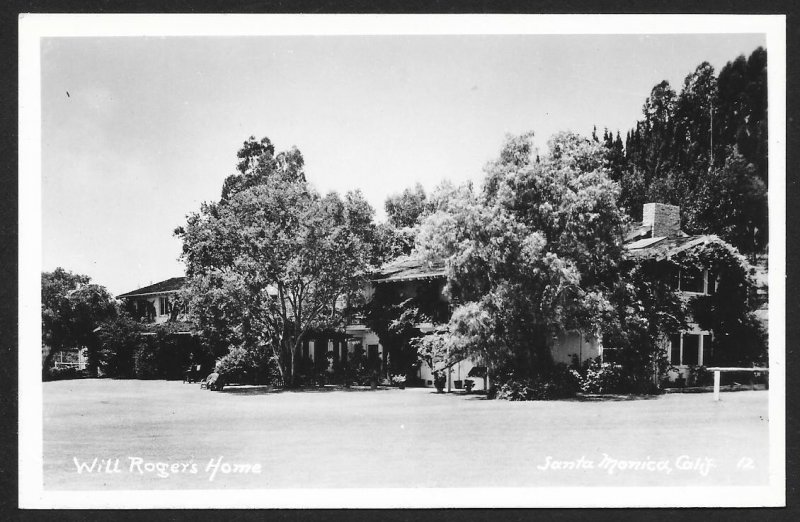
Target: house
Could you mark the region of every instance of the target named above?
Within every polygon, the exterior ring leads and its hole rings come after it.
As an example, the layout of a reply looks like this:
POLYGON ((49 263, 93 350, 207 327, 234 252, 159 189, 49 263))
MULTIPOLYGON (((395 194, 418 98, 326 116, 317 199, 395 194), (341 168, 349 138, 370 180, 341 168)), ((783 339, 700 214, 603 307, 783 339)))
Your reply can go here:
MULTIPOLYGON (((688 235, 680 230, 680 207, 659 203, 648 203, 643 206, 643 222, 628 234, 625 244, 626 256, 630 262, 648 260, 661 264, 664 277, 669 277, 673 288, 679 291, 681 297, 686 301, 694 297, 711 296, 716 292, 721 280, 723 268, 713 260, 687 268, 679 268, 674 262, 679 256, 713 246, 719 251, 728 253, 750 277, 755 275, 754 270, 736 248, 714 235, 688 235)), ((670 380, 686 379, 693 367, 713 365, 715 357, 713 345, 714 332, 701 328, 695 318, 690 317, 687 330, 672 333, 664 341, 664 348, 671 368, 668 375, 670 380)), ((762 298, 767 288, 763 284, 758 291, 762 298)))
MULTIPOLYGON (((396 301, 415 300, 415 305, 419 306, 428 320, 413 325, 419 335, 441 330, 448 323, 451 313, 451 304, 445 291, 446 281, 445 267, 443 262, 433 263, 413 257, 402 257, 383 266, 370 280, 365 290, 365 300, 370 303, 377 292, 393 291, 396 301)), ((362 323, 357 322, 346 327, 350 342, 356 346, 367 346, 367 353, 376 353, 381 362, 381 370, 385 372, 391 358, 389 351, 381 343, 378 335, 362 323)), ((472 369, 476 366, 473 361, 467 359, 457 363, 450 368, 450 387, 460 388, 472 369)), ((418 383, 427 386, 434 386, 433 369, 423 363, 416 363, 415 367, 416 379, 418 383)), ((481 381, 475 389, 481 389, 481 381)))
MULTIPOLYGON (((714 266, 699 266, 689 269, 678 269, 673 262, 679 254, 713 244, 728 252, 745 265, 749 266, 735 248, 713 235, 688 235, 680 230, 680 207, 659 203, 644 204, 643 221, 626 235, 624 245, 626 262, 652 261, 659 264, 665 277, 670 277, 675 287, 684 298, 714 294, 720 277, 714 266)), ((423 307, 427 321, 413 324, 417 335, 443 330, 451 316, 451 304, 445 291, 446 275, 444 262, 432 263, 413 257, 402 257, 382 267, 370 279, 364 290, 365 302, 371 302, 378 292, 392 292, 398 303, 413 299, 416 306, 423 307)), ((354 315, 348 322, 343 331, 317 332, 302 343, 300 359, 311 362, 315 368, 333 372, 341 362, 350 360, 358 351, 362 352, 383 377, 388 377, 391 364, 391 350, 384 346, 378 334, 367 326, 363 315, 354 315)), ((701 329, 697 322, 690 322, 686 330, 672 333, 663 343, 671 368, 669 378, 673 380, 687 375, 693 367, 711 364, 714 357, 712 345, 713 332, 701 329)), ((159 324, 175 318, 174 296, 184 284, 186 278, 176 277, 120 295, 135 315, 144 321, 159 324)), ((564 331, 552 338, 550 349, 554 361, 562 363, 582 362, 597 358, 606 361, 613 360, 614 347, 605 346, 594 332, 564 331)), ((484 377, 485 371, 476 361, 465 359, 448 367, 448 389, 459 389, 468 377, 484 377)), ((425 386, 434 386, 433 368, 417 363, 415 369, 417 382, 425 386)), ((489 385, 485 378, 473 379, 477 390, 489 385)))
POLYGON ((116 296, 126 302, 126 308, 133 317, 147 323, 162 324, 174 318, 178 311, 174 305, 176 295, 185 283, 185 277, 175 277, 116 296))
MULTIPOLYGON (((624 240, 625 258, 631 263, 646 260, 658 263, 664 276, 669 278, 684 299, 714 294, 720 275, 712 264, 691 269, 678 269, 673 262, 677 255, 713 244, 728 252, 744 266, 750 268, 746 261, 735 248, 714 235, 688 235, 680 230, 680 207, 659 203, 644 204, 642 222, 627 234, 624 240)), ((433 323, 416 325, 420 333, 428 333, 443 327, 450 318, 450 304, 444 291, 446 277, 444 264, 427 264, 420 259, 402 258, 383 267, 372 280, 366 296, 368 300, 382 284, 394 286, 402 297, 409 298, 425 292, 443 308, 433 323)), ((703 329, 690 318, 687 330, 670 334, 664 341, 664 349, 671 367, 667 378, 673 381, 681 377, 686 378, 693 367, 713 364, 713 332, 703 329)), ((602 339, 591 332, 563 331, 552 338, 550 349, 555 362, 570 364, 576 360, 582 363, 591 359, 614 360, 614 347, 603 345, 602 339)), ((346 327, 352 342, 364 344, 386 359, 383 348, 376 334, 360 323, 346 327)), ((478 368, 473 360, 463 360, 451 367, 448 384, 460 389, 462 381, 478 368)), ((418 366, 417 376, 424 385, 433 386, 433 371, 425 364, 418 366)), ((475 380, 480 387, 481 379, 475 380)))

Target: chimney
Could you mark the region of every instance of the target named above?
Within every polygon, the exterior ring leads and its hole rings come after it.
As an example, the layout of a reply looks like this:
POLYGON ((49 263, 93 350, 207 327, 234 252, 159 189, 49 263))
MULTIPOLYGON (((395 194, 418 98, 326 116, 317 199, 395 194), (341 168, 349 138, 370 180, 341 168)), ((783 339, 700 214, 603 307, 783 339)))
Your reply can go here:
POLYGON ((646 203, 643 207, 643 216, 642 225, 650 228, 651 232, 651 237, 676 237, 681 235, 680 226, 680 207, 678 206, 660 203, 646 203))

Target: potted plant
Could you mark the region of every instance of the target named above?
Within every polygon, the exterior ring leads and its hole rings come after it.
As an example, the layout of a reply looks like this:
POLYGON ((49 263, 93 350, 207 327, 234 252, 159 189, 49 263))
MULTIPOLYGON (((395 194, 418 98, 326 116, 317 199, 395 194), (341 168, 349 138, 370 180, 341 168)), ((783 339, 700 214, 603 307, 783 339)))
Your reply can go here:
POLYGON ((392 383, 398 387, 400 390, 405 389, 406 380, 406 376, 404 375, 393 375, 392 378, 392 383))
POLYGON ((467 394, 471 393, 472 390, 475 385, 475 383, 473 379, 466 379, 464 382, 464 387, 467 394))
POLYGON ((439 370, 434 373, 434 384, 437 390, 437 392, 442 393, 446 384, 446 377, 443 371, 439 370))

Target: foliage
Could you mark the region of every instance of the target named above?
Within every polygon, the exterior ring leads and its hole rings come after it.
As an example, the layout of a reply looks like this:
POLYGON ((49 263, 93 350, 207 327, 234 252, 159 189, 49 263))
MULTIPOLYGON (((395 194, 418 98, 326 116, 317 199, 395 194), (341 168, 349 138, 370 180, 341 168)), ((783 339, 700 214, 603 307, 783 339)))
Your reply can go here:
POLYGON ((457 338, 447 332, 435 332, 419 337, 413 341, 419 361, 424 362, 434 372, 448 368, 455 364, 464 358, 464 351, 461 346, 456 344, 457 338))
POLYGON ((97 334, 100 347, 99 358, 100 368, 106 377, 149 379, 181 379, 189 364, 200 364, 205 370, 210 368, 213 357, 205 342, 193 335, 177 334, 177 329, 169 323, 158 325, 154 330, 150 330, 123 311, 117 318, 103 323, 97 334))
POLYGON ((748 297, 754 290, 754 284, 749 275, 749 265, 743 257, 724 243, 713 241, 680 253, 674 260, 677 265, 685 268, 698 267, 709 269, 716 279, 715 290, 712 294, 693 297, 688 304, 691 314, 701 329, 713 331, 712 347, 715 365, 732 366, 751 365, 755 363, 767 363, 767 334, 750 308, 748 297))
POLYGON ((552 367, 546 371, 531 377, 519 376, 516 371, 505 372, 498 372, 498 379, 494 384, 487 397, 491 399, 500 399, 512 401, 545 400, 553 400, 574 397, 578 389, 578 385, 574 375, 563 363, 552 367))
POLYGON ((413 297, 406 297, 401 292, 399 284, 379 284, 375 286, 374 293, 370 301, 366 306, 365 325, 377 334, 384 349, 388 351, 391 371, 399 373, 409 373, 411 366, 417 359, 415 341, 421 334, 417 327, 418 324, 430 321, 437 312, 435 308, 439 301, 438 294, 439 285, 423 282, 418 285, 413 297))
POLYGON ((429 213, 431 209, 431 203, 425 192, 421 184, 417 183, 413 188, 407 188, 400 194, 395 194, 388 197, 385 202, 385 209, 389 224, 397 228, 411 228, 418 224, 420 219, 429 213))
POLYGON ((398 228, 388 223, 379 223, 376 227, 374 252, 373 257, 375 261, 372 266, 377 266, 394 260, 400 257, 408 255, 412 253, 417 232, 419 227, 408 227, 398 228))
POLYGON ((141 334, 145 331, 142 324, 132 319, 128 314, 123 312, 117 317, 104 323, 98 333, 100 345, 99 363, 103 374, 109 377, 131 378, 135 377, 135 360, 139 352, 145 350, 144 346, 147 342, 147 338, 141 334))
POLYGON ((437 390, 440 392, 443 390, 446 384, 447 380, 446 374, 444 370, 438 370, 433 373, 434 380, 434 384, 437 390))
POLYGON ((246 346, 249 350, 264 347, 265 358, 277 360, 285 383, 293 384, 299 347, 312 329, 342 327, 344 311, 359 293, 370 258, 370 242, 373 238, 372 209, 359 192, 350 193, 343 199, 333 192, 322 197, 304 180, 302 156, 295 150, 277 155, 266 137, 256 144, 251 138, 240 152, 239 173, 228 178, 220 202, 202 204, 200 212, 189 215, 186 226, 175 231, 183 240, 183 258, 187 266, 188 285, 183 298, 190 313, 219 352, 228 346, 246 346))
POLYGON ((698 233, 715 233, 747 252, 754 252, 759 250, 763 242, 763 237, 768 227, 766 219, 768 213, 767 188, 765 183, 758 174, 756 166, 748 162, 736 147, 729 147, 726 151, 723 164, 715 167, 700 177, 695 192, 695 204, 687 208, 686 217, 687 228, 698 233))
POLYGON ((617 393, 626 393, 631 391, 629 384, 626 380, 626 376, 621 365, 612 363, 601 363, 598 358, 587 362, 582 371, 572 370, 573 374, 577 380, 580 388, 584 393, 610 394, 617 393))
POLYGON ((360 386, 370 385, 374 382, 377 382, 378 374, 377 361, 370 360, 362 346, 356 346, 351 356, 345 371, 346 385, 353 383, 360 386))
POLYGON ((686 304, 674 287, 671 278, 672 266, 668 263, 650 260, 622 264, 619 281, 615 285, 611 300, 615 308, 603 328, 603 348, 613 348, 615 355, 614 362, 620 365, 625 375, 627 391, 631 393, 649 393, 655 391, 652 386, 668 369, 668 355, 663 347, 663 341, 668 334, 686 329, 688 317, 686 304))
POLYGON ((227 354, 218 360, 216 366, 216 371, 224 377, 226 383, 249 384, 268 384, 281 385, 279 372, 277 366, 277 360, 269 359, 267 354, 257 350, 249 349, 243 346, 230 347, 227 354))
POLYGON ((64 349, 87 347, 87 369, 91 375, 97 367, 97 356, 98 342, 94 331, 103 321, 116 317, 117 309, 114 299, 103 286, 92 284, 89 276, 72 273, 59 267, 52 272, 42 272, 42 326, 43 342, 50 350, 43 362, 43 371, 52 366, 52 357, 56 351, 64 349))
POLYGON ((704 62, 685 78, 679 94, 665 80, 654 87, 643 107, 643 118, 627 134, 622 155, 621 144, 605 135, 606 165, 611 171, 611 177, 621 183, 620 203, 635 220, 641 219, 642 205, 647 202, 662 202, 680 205, 683 213, 683 229, 690 233, 710 233, 718 235, 744 252, 750 253, 764 250, 768 240, 768 211, 766 203, 767 177, 767 52, 759 46, 746 60, 743 55, 726 64, 717 75, 710 63, 704 62))
POLYGON ((162 346, 156 342, 152 336, 143 337, 143 342, 140 343, 134 353, 134 376, 138 379, 155 379, 164 378, 163 371, 159 359, 162 352, 162 346))
POLYGON ((83 378, 87 377, 87 372, 84 370, 79 370, 74 367, 49 367, 45 368, 44 377, 45 381, 63 380, 72 379, 83 378))
POLYGON ((536 161, 530 134, 508 139, 498 159, 488 166, 483 189, 478 195, 465 187, 423 222, 416 245, 426 257, 445 259, 448 279, 447 291, 456 304, 449 326, 456 344, 468 354, 478 356, 494 367, 511 364, 524 369, 530 377, 546 371, 552 364, 549 348, 550 338, 560 330, 577 329, 589 332, 598 332, 612 308, 609 297, 622 252, 620 241, 624 219, 615 202, 620 188, 607 177, 601 144, 573 134, 561 133, 550 140, 547 153, 536 161))

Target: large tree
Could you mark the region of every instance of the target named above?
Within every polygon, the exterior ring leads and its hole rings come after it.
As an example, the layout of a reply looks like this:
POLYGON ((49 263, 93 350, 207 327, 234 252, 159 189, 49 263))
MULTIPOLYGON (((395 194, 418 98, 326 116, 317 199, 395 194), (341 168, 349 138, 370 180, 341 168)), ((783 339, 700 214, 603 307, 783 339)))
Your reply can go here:
POLYGON ((509 138, 496 161, 488 165, 483 190, 477 193, 466 188, 454 195, 425 221, 418 237, 418 248, 426 255, 447 259, 448 291, 456 304, 450 326, 452 334, 472 353, 480 356, 492 366, 512 365, 531 376, 547 370, 552 364, 549 347, 553 334, 565 329, 581 329, 586 335, 599 333, 604 317, 614 312, 609 300, 615 272, 621 258, 621 238, 624 218, 617 205, 619 188, 608 176, 604 166, 604 152, 601 144, 573 134, 561 133, 549 141, 547 153, 539 159, 532 144, 532 134, 509 138))
POLYGON ((620 161, 616 146, 606 138, 607 162, 613 178, 621 183, 620 203, 633 218, 641 219, 642 203, 662 202, 681 205, 684 231, 691 233, 715 233, 748 254, 763 251, 768 242, 768 215, 766 203, 767 171, 767 87, 766 80, 767 52, 759 47, 747 58, 741 56, 726 64, 717 75, 710 63, 704 62, 685 77, 680 93, 673 91, 667 82, 661 82, 653 88, 643 108, 643 119, 627 134, 624 158, 620 161))
POLYGON ((59 267, 52 272, 42 272, 42 329, 45 354, 42 371, 46 372, 52 365, 53 357, 58 350, 87 348, 88 357, 87 368, 91 374, 96 371, 97 362, 98 341, 95 330, 101 323, 116 316, 117 310, 116 303, 105 287, 91 283, 91 277, 74 273, 59 267))
POLYGON ((305 180, 302 157, 297 149, 275 155, 271 143, 265 138, 259 142, 249 139, 239 154, 239 172, 226 179, 222 200, 203 204, 199 212, 189 215, 186 226, 175 231, 183 239, 183 258, 187 266, 188 285, 184 297, 189 310, 205 333, 216 345, 218 355, 231 346, 245 347, 277 362, 285 383, 293 385, 300 345, 315 328, 342 327, 344 309, 356 298, 369 262, 373 210, 358 192, 350 193, 343 199, 334 193, 322 197, 305 180))

